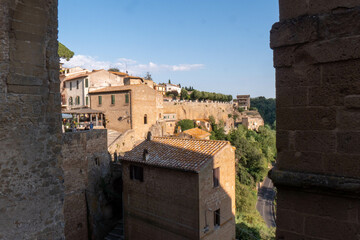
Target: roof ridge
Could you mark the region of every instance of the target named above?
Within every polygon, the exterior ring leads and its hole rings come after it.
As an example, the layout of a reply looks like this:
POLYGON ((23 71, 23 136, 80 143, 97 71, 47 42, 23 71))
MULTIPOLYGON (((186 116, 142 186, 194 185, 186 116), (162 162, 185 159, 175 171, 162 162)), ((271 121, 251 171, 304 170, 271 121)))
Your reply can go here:
POLYGON ((193 141, 198 141, 213 142, 223 142, 230 143, 231 145, 230 141, 226 140, 215 140, 209 139, 211 140, 203 139, 187 139, 176 137, 154 137, 155 140, 155 138, 162 139, 176 139, 180 140, 193 141))

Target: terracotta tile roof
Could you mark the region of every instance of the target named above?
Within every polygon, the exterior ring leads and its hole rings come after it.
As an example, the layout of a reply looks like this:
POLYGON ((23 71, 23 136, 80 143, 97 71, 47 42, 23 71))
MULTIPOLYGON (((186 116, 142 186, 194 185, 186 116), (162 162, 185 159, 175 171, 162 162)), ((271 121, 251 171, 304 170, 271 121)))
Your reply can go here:
POLYGON ((107 87, 95 90, 89 92, 89 94, 99 93, 114 92, 118 92, 122 91, 131 90, 138 87, 143 87, 147 89, 150 88, 146 85, 142 84, 134 84, 132 85, 114 86, 107 87))
POLYGON ((189 129, 185 131, 182 132, 189 135, 190 135, 196 138, 197 139, 201 139, 203 138, 211 135, 210 133, 201 129, 197 128, 191 128, 193 129, 189 129))
POLYGON ((144 141, 138 145, 132 150, 126 153, 121 160, 137 163, 160 167, 180 170, 184 171, 199 172, 204 165, 225 146, 231 144, 227 141, 201 140, 176 138, 172 137, 154 137, 153 141, 144 141), (148 156, 147 161, 143 159, 144 148, 148 151, 148 156))
POLYGON ((145 80, 143 78, 135 76, 129 76, 131 75, 127 76, 126 78, 135 79, 140 79, 145 80))
POLYGON ((65 77, 63 81, 67 81, 72 80, 79 78, 86 77, 90 74, 88 73, 81 73, 79 74, 73 74, 66 77, 65 77))
POLYGON ((129 74, 121 72, 117 72, 109 71, 110 73, 121 76, 126 76, 129 74))

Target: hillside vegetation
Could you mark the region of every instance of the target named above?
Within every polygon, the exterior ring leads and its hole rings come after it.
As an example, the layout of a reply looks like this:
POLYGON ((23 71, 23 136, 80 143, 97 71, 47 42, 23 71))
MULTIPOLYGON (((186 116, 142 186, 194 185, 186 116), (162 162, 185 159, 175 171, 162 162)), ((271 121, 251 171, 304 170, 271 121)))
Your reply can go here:
POLYGON ((259 97, 255 98, 251 98, 251 108, 255 108, 257 109, 264 120, 265 124, 267 124, 270 126, 275 127, 276 115, 276 99, 272 98, 266 99, 268 98, 262 97, 259 97))
POLYGON ((225 134, 224 128, 221 122, 215 124, 214 117, 210 117, 213 131, 210 139, 219 140, 226 140, 230 141, 232 145, 236 147, 235 155, 237 164, 236 168, 237 172, 236 177, 236 238, 243 240, 263 239, 268 240, 275 239, 275 229, 269 229, 256 209, 257 195, 256 188, 256 184, 260 182, 266 177, 268 170, 268 166, 275 161, 276 155, 276 144, 275 131, 268 126, 260 127, 258 132, 252 131, 240 126, 236 129, 231 130, 229 134, 225 134))

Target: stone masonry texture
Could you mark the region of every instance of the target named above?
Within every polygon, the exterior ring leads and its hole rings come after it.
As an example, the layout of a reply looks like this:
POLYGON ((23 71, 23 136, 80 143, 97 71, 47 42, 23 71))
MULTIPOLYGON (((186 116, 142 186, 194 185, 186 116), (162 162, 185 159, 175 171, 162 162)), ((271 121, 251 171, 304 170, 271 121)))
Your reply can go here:
POLYGON ((57 53, 57 0, 0 0, 0 143, 0 239, 64 239, 64 218, 63 214, 64 196, 64 175, 60 165, 61 159, 61 126, 59 80, 59 61, 57 53))
MULTIPOLYGON (((352 189, 357 189, 348 183, 360 180, 360 120, 360 4, 360 0, 280 0, 280 22, 273 24, 270 47, 274 50, 274 66, 276 70, 277 126, 277 141, 278 157, 276 169, 294 176, 298 173, 326 177, 339 177, 343 183, 336 184, 346 190, 346 184, 352 189)), ((296 187, 274 182, 278 189, 277 218, 277 239, 360 239, 360 205, 359 192, 355 190, 343 194, 338 187, 332 189, 330 184, 325 191, 319 182, 310 187, 298 182, 296 187)), ((304 183, 309 179, 303 179, 304 183)))
POLYGON ((111 223, 104 214, 104 210, 108 204, 104 195, 104 190, 100 187, 102 179, 105 179, 110 176, 110 157, 107 151, 107 130, 92 130, 90 131, 71 132, 63 134, 62 159, 62 167, 64 171, 65 199, 64 209, 65 225, 65 237, 70 240, 103 239, 106 234, 111 228, 111 223))

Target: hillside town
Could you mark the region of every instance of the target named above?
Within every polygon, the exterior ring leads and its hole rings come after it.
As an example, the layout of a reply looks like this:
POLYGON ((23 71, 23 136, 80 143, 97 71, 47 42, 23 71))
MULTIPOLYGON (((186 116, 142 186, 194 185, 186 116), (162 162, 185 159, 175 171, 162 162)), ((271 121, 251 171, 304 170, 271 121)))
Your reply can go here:
MULTIPOLYGON (((99 205, 113 201, 111 214, 118 216, 112 219, 114 228, 101 229, 98 223, 94 223, 90 230, 108 234, 105 239, 145 239, 148 235, 160 240, 164 236, 172 236, 166 239, 235 239, 235 149, 229 141, 215 140, 213 128, 220 124, 226 134, 239 126, 256 131, 265 123, 257 110, 252 110, 250 104, 250 95, 239 95, 234 100, 228 96, 218 94, 220 100, 200 99, 191 99, 197 90, 187 91, 178 84, 166 83, 158 84, 151 79, 130 75, 126 72, 103 70, 87 70, 79 67, 67 68, 60 65, 60 82, 62 117, 62 130, 67 135, 66 146, 72 145, 86 149, 87 154, 95 154, 91 148, 99 149, 102 156, 109 154, 112 163, 104 163, 101 156, 94 163, 104 172, 113 176, 108 182, 112 198, 104 202, 94 200, 99 205), (85 133, 87 138, 80 143, 73 142, 71 135, 85 133), (93 132, 106 128, 105 135, 99 133, 93 136, 93 132), (88 146, 96 139, 96 145, 103 147, 88 146), (174 188, 179 189, 179 193, 173 192, 174 188)), ((94 209, 89 213, 82 213, 86 217, 77 220, 83 227, 76 229, 68 227, 65 232, 71 239, 80 238, 85 234, 83 220, 103 214, 94 209)), ((101 174, 94 178, 86 180, 94 185, 101 174)), ((71 219, 76 219, 69 207, 67 216, 71 219)), ((76 196, 67 200, 69 202, 80 201, 76 196)), ((65 170, 72 173, 71 166, 65 170)))

